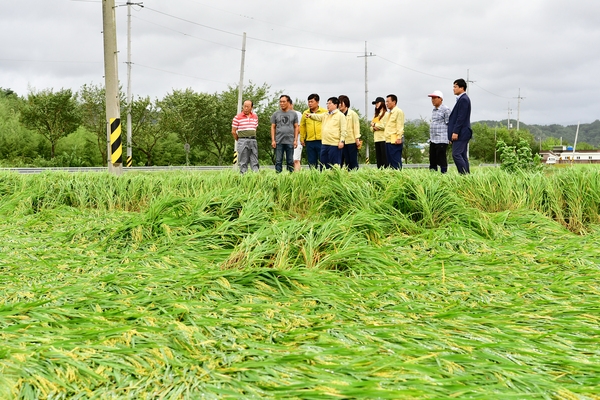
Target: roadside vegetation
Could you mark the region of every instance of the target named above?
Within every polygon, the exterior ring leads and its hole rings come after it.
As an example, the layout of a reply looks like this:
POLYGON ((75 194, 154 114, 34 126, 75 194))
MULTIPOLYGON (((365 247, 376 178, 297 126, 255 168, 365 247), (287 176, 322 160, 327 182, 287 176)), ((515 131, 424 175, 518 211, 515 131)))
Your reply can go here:
MULTIPOLYGON (((106 166, 107 155, 104 88, 100 85, 85 84, 76 92, 66 89, 31 90, 26 96, 20 96, 9 89, 0 88, 0 167, 79 167, 106 166)), ((231 133, 231 121, 237 110, 237 88, 230 87, 220 93, 200 93, 190 89, 175 89, 160 99, 139 96, 131 103, 132 125, 132 157, 134 166, 171 165, 231 165, 234 151, 231 133)), ((473 164, 500 162, 496 147, 501 140, 508 146, 518 146, 521 141, 525 142, 534 154, 574 140, 575 128, 554 126, 531 126, 520 130, 506 128, 503 122, 484 121, 473 124, 474 138, 470 144, 470 156, 473 164)), ((274 91, 268 84, 258 85, 251 83, 244 90, 243 98, 253 100, 259 120, 257 135, 260 161, 263 165, 272 164, 274 155, 270 139, 270 116, 278 109, 278 98, 282 91, 274 91)), ((428 119, 406 115, 403 157, 406 163, 427 163, 428 119)), ((591 150, 600 144, 600 121, 581 125, 577 150, 591 150)), ((373 137, 361 114, 361 135, 366 142, 359 154, 360 163, 375 163, 373 137)), ((127 145, 126 130, 126 116, 128 105, 122 93, 121 106, 123 145, 127 145)), ((301 111, 307 109, 304 99, 295 99, 295 109, 301 111)), ((424 98, 424 110, 430 110, 430 103, 424 98)))
POLYGON ((177 172, 128 175, 48 173, 27 176, 0 171, 0 398, 40 399, 83 398, 314 398, 468 398, 597 399, 600 386, 600 247, 600 175, 591 165, 532 172, 479 168, 468 176, 434 174, 424 170, 384 171, 371 169, 276 174, 270 170, 241 176, 235 171, 197 173, 177 172))

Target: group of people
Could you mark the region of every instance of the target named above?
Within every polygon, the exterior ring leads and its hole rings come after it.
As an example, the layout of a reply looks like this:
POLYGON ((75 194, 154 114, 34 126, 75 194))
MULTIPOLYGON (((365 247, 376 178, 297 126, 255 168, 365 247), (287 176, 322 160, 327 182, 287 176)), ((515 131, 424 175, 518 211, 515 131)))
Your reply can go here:
MULTIPOLYGON (((279 96, 279 109, 271 116, 271 144, 275 151, 275 168, 278 173, 283 172, 283 159, 285 155, 287 170, 291 172, 301 168, 300 162, 302 149, 306 149, 306 156, 309 166, 313 168, 331 168, 336 165, 358 170, 358 153, 362 144, 358 114, 350 109, 350 99, 345 95, 328 98, 325 109, 319 106, 320 98, 318 94, 311 94, 308 98, 308 109, 301 113, 294 110, 291 98, 287 95, 279 96)), ((468 144, 472 136, 470 121, 471 105, 470 100, 466 92, 467 84, 464 79, 456 79, 452 89, 458 100, 452 112, 443 102, 443 94, 439 89, 428 95, 434 106, 430 128, 430 169, 446 173, 448 167, 446 154, 448 145, 452 144, 452 157, 459 173, 466 174, 470 172, 468 157, 468 144)), ((404 134, 404 113, 397 105, 397 95, 391 94, 384 99, 378 96, 372 103, 375 107, 375 113, 371 122, 370 128, 374 136, 377 164, 379 168, 401 169, 404 134)), ((240 113, 232 121, 232 134, 237 143, 238 160, 241 173, 246 173, 249 164, 252 171, 258 171, 258 147, 256 139, 256 132, 258 125, 258 116, 252 111, 253 105, 252 100, 246 100, 240 113)))

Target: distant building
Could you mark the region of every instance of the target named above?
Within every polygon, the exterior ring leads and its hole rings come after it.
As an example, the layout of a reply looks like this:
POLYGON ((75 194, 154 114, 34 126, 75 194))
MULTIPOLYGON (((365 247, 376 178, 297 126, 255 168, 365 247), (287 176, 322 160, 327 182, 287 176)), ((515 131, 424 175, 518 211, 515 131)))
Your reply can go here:
POLYGON ((541 154, 543 162, 549 165, 556 164, 560 164, 575 163, 579 164, 600 163, 600 150, 573 151, 572 146, 555 146, 551 151, 539 153, 541 154))

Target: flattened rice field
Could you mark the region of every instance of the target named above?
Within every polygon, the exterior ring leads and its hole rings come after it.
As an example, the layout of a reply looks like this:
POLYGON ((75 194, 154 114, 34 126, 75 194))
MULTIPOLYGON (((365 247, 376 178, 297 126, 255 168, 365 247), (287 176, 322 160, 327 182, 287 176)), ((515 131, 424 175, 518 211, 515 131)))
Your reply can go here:
POLYGON ((0 399, 172 399, 273 398, 306 399, 358 398, 381 399, 600 399, 600 172, 596 169, 581 167, 512 176, 499 170, 479 169, 469 176, 431 174, 427 171, 313 171, 276 175, 271 170, 242 176, 232 171, 213 173, 178 172, 124 175, 48 173, 34 176, 0 173, 0 399))

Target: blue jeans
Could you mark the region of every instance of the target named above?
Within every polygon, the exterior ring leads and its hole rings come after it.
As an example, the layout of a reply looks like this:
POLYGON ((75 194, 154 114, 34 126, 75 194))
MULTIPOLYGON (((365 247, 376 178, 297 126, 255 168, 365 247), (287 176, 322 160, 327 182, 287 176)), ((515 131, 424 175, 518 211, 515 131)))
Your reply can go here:
POLYGON ((402 157, 403 143, 398 145, 399 144, 386 143, 386 154, 388 163, 391 168, 396 169, 402 169, 402 157))
POLYGON ((320 158, 321 148, 322 145, 320 140, 313 140, 311 141, 305 141, 306 156, 308 163, 311 168, 321 168, 320 162, 320 158))
POLYGON ((457 169, 460 174, 469 174, 470 170, 469 161, 467 156, 468 148, 468 141, 456 141, 452 143, 452 156, 457 169))
POLYGON ((358 149, 356 143, 346 143, 342 150, 343 156, 343 165, 347 166, 349 170, 359 169, 358 158, 358 149))
POLYGON ((320 156, 321 162, 327 169, 331 169, 335 165, 341 166, 342 156, 342 149, 340 149, 336 146, 332 145, 321 145, 321 152, 320 156))
POLYGON ((293 144, 283 144, 277 143, 275 150, 275 160, 276 158, 275 167, 277 173, 282 172, 282 165, 284 153, 285 151, 285 154, 287 169, 290 173, 294 171, 293 156, 294 148, 293 144))

